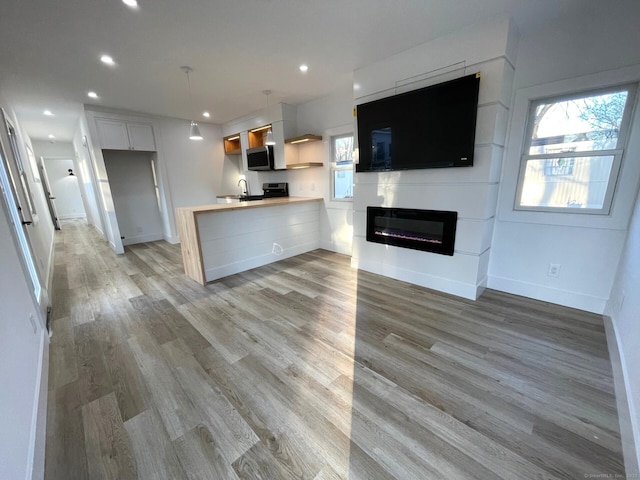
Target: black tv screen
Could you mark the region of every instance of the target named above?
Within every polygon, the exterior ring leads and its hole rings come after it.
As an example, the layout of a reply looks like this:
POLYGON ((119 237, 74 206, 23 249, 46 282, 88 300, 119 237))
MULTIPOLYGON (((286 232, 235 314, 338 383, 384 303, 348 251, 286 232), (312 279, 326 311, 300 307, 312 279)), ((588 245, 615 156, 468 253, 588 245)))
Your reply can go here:
POLYGON ((473 165, 475 135, 480 74, 472 74, 454 80, 363 104, 357 106, 357 116, 359 155, 359 162, 356 166, 356 172, 399 170, 467 166, 473 165))

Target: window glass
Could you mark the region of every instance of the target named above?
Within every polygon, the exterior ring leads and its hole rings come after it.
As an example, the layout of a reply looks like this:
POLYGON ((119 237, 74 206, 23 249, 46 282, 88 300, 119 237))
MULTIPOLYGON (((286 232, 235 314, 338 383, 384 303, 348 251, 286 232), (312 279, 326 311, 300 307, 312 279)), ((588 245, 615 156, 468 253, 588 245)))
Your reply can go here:
POLYGON ((617 148, 624 111, 628 96, 627 90, 618 92, 594 95, 562 101, 541 103, 535 106, 530 144, 529 154, 561 153, 579 151, 607 150, 617 148))
POLYGON ((608 184, 614 162, 614 155, 603 156, 544 159, 532 159, 527 161, 520 205, 532 207, 573 208, 602 209, 605 203, 608 184))
POLYGON ((332 137, 333 162, 339 165, 353 163, 353 144, 354 142, 353 135, 348 135, 346 136, 332 137))
POLYGON ((333 199, 352 199, 353 195, 353 168, 348 169, 333 169, 333 199))
POLYGON ((603 91, 591 92, 568 97, 540 100, 531 104, 528 134, 522 159, 515 209, 595 213, 609 213, 623 153, 623 147, 633 98, 635 94, 635 85, 603 91))
POLYGON ((354 138, 352 134, 332 137, 332 166, 331 170, 332 200, 351 200, 353 196, 353 156, 354 138))

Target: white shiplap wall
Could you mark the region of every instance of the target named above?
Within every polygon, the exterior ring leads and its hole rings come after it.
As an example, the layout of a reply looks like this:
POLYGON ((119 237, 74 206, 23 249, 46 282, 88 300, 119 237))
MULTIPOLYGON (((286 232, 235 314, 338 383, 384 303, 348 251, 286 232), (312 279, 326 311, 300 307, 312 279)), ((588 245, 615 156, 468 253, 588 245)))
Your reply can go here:
POLYGON ((354 197, 354 233, 352 263, 355 267, 465 297, 475 299, 486 287, 489 260, 514 70, 516 35, 509 21, 503 20, 471 29, 418 46, 355 72, 353 81, 357 86, 355 103, 359 104, 476 72, 481 74, 474 166, 469 168, 452 168, 356 174, 354 197), (455 253, 452 257, 366 242, 366 206, 377 206, 458 211, 458 220, 455 253))

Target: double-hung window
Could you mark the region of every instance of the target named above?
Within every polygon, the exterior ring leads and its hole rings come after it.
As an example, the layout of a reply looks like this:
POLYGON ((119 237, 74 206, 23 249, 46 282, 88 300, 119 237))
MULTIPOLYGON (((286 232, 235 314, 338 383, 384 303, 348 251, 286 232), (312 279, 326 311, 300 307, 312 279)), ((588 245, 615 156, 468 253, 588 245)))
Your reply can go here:
POLYGON ((331 146, 332 164, 331 168, 332 182, 332 200, 341 201, 350 201, 353 197, 353 153, 354 139, 353 134, 335 136, 331 138, 331 146))
POLYGON ((627 85, 566 96, 542 99, 531 102, 514 208, 522 210, 604 214, 609 213, 617 181, 636 91, 636 85, 627 85))

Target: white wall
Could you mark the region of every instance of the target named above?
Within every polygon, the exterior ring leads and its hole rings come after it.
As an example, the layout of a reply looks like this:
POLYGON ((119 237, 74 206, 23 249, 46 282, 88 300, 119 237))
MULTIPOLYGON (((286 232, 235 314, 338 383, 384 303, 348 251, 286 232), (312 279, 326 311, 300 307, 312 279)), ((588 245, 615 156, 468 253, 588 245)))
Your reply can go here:
POLYGON ((163 239, 163 227, 153 177, 151 162, 156 154, 149 152, 138 152, 105 150, 103 154, 108 176, 119 229, 122 239, 123 245, 127 245, 163 239))
POLYGON ((614 2, 596 6, 594 10, 575 11, 571 18, 547 24, 544 28, 520 39, 514 82, 514 104, 499 201, 498 218, 495 226, 489 273, 489 287, 594 312, 602 313, 610 292, 620 254, 623 246, 637 180, 637 159, 640 154, 640 128, 636 112, 636 124, 633 128, 611 215, 607 216, 563 215, 558 214, 514 212, 515 182, 518 171, 523 122, 527 112, 517 111, 519 99, 529 92, 539 95, 551 88, 577 89, 618 83, 623 79, 640 81, 637 71, 640 64, 640 51, 638 44, 637 20, 640 16, 640 3, 614 2), (562 264, 559 279, 547 276, 549 263, 562 264))
MULTIPOLYGON (((34 426, 36 420, 38 395, 40 388, 40 370, 43 366, 43 358, 46 333, 36 324, 35 332, 29 319, 30 315, 37 319, 38 309, 30 295, 30 287, 27 283, 19 261, 19 252, 10 233, 11 226, 8 222, 4 207, 0 209, 0 276, 0 365, 0 383, 3 387, 0 396, 0 409, 3 419, 3 427, 0 436, 0 479, 19 479, 30 478, 35 445, 34 426)), ((45 367, 43 382, 47 378, 45 367)))
POLYGON ((103 216, 103 210, 101 206, 99 194, 96 185, 95 172, 91 155, 91 150, 87 123, 85 117, 81 116, 76 129, 72 143, 77 164, 76 176, 78 177, 84 202, 88 223, 93 226, 104 239, 107 239, 103 216))
POLYGON ((474 167, 384 172, 356 173, 354 196, 354 232, 352 266, 475 300, 486 286, 499 177, 510 99, 517 35, 509 21, 501 20, 456 33, 413 48, 372 65, 361 68, 354 73, 354 83, 360 86, 354 93, 358 104, 481 71, 474 167), (445 210, 459 212, 454 256, 447 256, 366 242, 366 210, 368 206, 445 210))
POLYGON ((631 434, 625 437, 624 433, 625 425, 621 427, 627 474, 638 473, 638 466, 640 462, 640 348, 640 297, 637 293, 640 289, 640 196, 638 196, 628 234, 611 293, 605 312, 612 320, 615 336, 620 354, 623 373, 623 383, 625 388, 629 411, 629 419, 623 409, 618 409, 622 421, 629 421, 631 425, 631 434), (631 464, 635 470, 629 470, 631 464), (631 439, 635 439, 635 445, 631 439))
POLYGON ((36 157, 44 156, 49 157, 63 157, 73 159, 75 155, 72 142, 64 142, 37 140, 33 140, 32 143, 36 157))
POLYGON ((59 220, 77 218, 84 218, 86 215, 81 195, 79 184, 79 176, 75 174, 77 170, 72 159, 52 158, 44 158, 44 165, 50 185, 52 196, 55 197, 55 205, 59 220), (68 173, 69 168, 75 173, 72 177, 68 173))
POLYGON ((310 178, 302 177, 302 171, 292 171, 289 176, 294 191, 300 196, 323 196, 325 208, 321 216, 321 244, 322 248, 344 254, 350 255, 352 250, 353 230, 353 202, 331 201, 331 136, 354 133, 354 118, 352 113, 353 103, 353 93, 352 82, 349 82, 332 94, 297 106, 297 119, 299 134, 311 133, 323 136, 322 154, 323 168, 311 169, 309 173, 310 178), (310 190, 312 185, 315 185, 314 191, 310 190))
POLYGON ((123 253, 124 250, 120 238, 120 233, 118 228, 114 205, 107 172, 95 123, 95 113, 89 110, 85 110, 85 118, 80 121, 80 130, 85 132, 81 135, 86 136, 89 153, 91 170, 89 173, 97 195, 105 237, 111 248, 117 253, 123 253))
MULTIPOLYGON (((0 411, 2 415, 2 430, 0 434, 0 479, 42 478, 44 471, 44 448, 46 416, 48 361, 48 337, 42 321, 40 306, 33 297, 30 284, 19 260, 21 255, 11 233, 13 227, 9 222, 4 198, 0 197, 0 295, 0 389, 0 411)), ((27 229, 32 243, 41 249, 36 260, 46 282, 52 261, 46 246, 53 243, 53 225, 47 221, 43 195, 34 194, 37 208, 41 217, 38 222, 27 229)), ((0 103, 14 121, 14 125, 19 128, 12 111, 1 97, 0 103)), ((8 154, 9 145, 3 135, 4 154, 8 154)), ((30 165, 24 165, 28 172, 28 180, 32 181, 30 165)), ((29 142, 26 136, 21 135, 21 139, 29 142)))
POLYGON ((216 204, 216 195, 223 195, 236 192, 236 186, 238 170, 236 162, 229 158, 225 157, 222 142, 222 131, 218 125, 199 123, 200 129, 203 136, 203 141, 193 141, 188 139, 189 121, 173 118, 161 117, 157 119, 161 130, 162 138, 162 151, 165 158, 167 174, 174 208, 210 204, 216 204))

